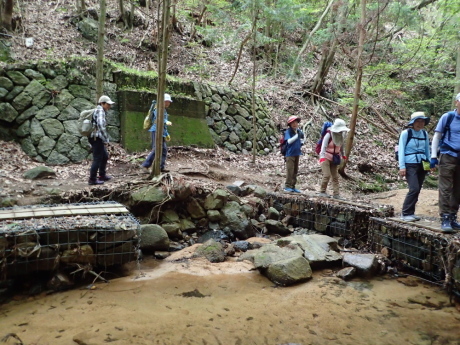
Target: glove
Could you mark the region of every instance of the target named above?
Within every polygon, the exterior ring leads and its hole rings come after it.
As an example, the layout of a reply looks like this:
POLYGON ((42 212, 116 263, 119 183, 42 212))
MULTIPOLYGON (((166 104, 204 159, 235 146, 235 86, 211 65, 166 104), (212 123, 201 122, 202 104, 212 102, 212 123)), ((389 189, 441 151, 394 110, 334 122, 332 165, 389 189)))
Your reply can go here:
POLYGON ((430 163, 430 168, 432 169, 436 167, 439 163, 437 158, 431 158, 430 163))
POLYGON ((342 156, 342 157, 343 160, 347 160, 347 157, 346 156, 342 156))
POLYGON ((167 126, 172 126, 172 122, 168 121, 166 123, 167 126))
POLYGON ((325 158, 321 158, 319 161, 320 165, 322 163, 327 159, 325 158))
POLYGON ((170 135, 167 135, 165 138, 165 139, 168 143, 171 139, 170 135))

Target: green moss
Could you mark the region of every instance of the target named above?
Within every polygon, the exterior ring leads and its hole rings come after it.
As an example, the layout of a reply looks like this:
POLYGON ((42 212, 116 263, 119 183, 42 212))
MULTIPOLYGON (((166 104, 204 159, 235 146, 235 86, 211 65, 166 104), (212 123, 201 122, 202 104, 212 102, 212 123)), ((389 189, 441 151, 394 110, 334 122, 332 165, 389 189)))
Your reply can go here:
POLYGON ((167 129, 171 136, 171 142, 168 144, 173 146, 181 145, 185 146, 192 145, 209 148, 214 147, 214 142, 209 131, 206 121, 207 120, 182 116, 170 116, 170 120, 174 125, 167 129))

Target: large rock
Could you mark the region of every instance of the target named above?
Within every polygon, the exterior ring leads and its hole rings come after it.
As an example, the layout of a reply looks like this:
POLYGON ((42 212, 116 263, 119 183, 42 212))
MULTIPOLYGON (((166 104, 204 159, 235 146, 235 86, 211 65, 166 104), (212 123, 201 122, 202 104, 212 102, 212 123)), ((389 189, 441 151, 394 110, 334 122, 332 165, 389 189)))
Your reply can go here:
POLYGON ((172 209, 167 209, 163 211, 161 215, 161 222, 163 223, 167 223, 178 222, 179 220, 179 215, 172 209))
POLYGON ((182 239, 183 235, 182 234, 180 223, 176 222, 172 222, 174 223, 168 223, 162 224, 163 229, 164 229, 169 237, 169 238, 174 239, 182 239))
POLYGON ((197 199, 193 198, 190 198, 190 200, 187 204, 186 208, 188 212, 193 219, 200 219, 205 217, 206 215, 206 213, 199 203, 197 199))
POLYGON ((37 150, 40 155, 44 157, 48 157, 54 148, 56 144, 56 142, 52 139, 47 136, 43 136, 40 140, 37 146, 37 150))
POLYGON ((140 238, 140 249, 146 253, 152 253, 156 250, 168 250, 170 242, 167 232, 160 226, 156 224, 145 224, 141 225, 140 238))
POLYGON ((37 112, 36 117, 37 120, 41 121, 46 119, 55 118, 59 115, 60 112, 58 108, 52 105, 48 105, 50 106, 46 106, 42 109, 37 112))
POLYGON ((61 154, 55 150, 53 150, 48 157, 47 161, 46 159, 47 164, 54 165, 59 165, 66 164, 70 162, 69 158, 61 154))
POLYGON ((14 121, 17 117, 18 115, 18 111, 9 103, 0 103, 0 120, 2 120, 10 123, 14 121))
POLYGON ((366 277, 370 277, 377 273, 378 269, 378 262, 377 257, 373 254, 363 254, 349 253, 345 253, 343 257, 343 266, 345 267, 350 266, 356 268, 358 275, 366 277))
POLYGON ((27 92, 23 92, 14 98, 11 105, 19 112, 21 112, 28 108, 32 103, 33 98, 26 93, 27 92))
POLYGON ((131 199, 133 203, 159 203, 165 201, 168 197, 165 191, 160 187, 151 186, 147 186, 139 189, 131 193, 131 199))
POLYGON ((66 155, 77 145, 79 146, 79 138, 65 133, 63 133, 59 138, 56 145, 56 150, 60 153, 66 155))
POLYGON ((84 160, 88 157, 88 150, 83 148, 78 144, 79 145, 75 145, 72 149, 67 155, 68 158, 73 162, 80 162, 84 160))
POLYGON ((217 189, 214 191, 206 197, 204 204, 204 208, 207 210, 217 210, 222 208, 226 202, 228 197, 228 192, 224 190, 221 189, 217 189))
POLYGON ((45 133, 40 123, 36 118, 32 118, 30 126, 30 138, 33 144, 37 145, 44 135, 45 137, 45 133))
POLYGON ((9 71, 6 73, 8 77, 12 80, 14 84, 22 86, 28 85, 30 81, 27 77, 24 76, 21 72, 12 70, 13 71, 9 71))
POLYGON ((79 22, 77 26, 79 31, 81 31, 83 37, 91 41, 96 43, 97 41, 98 29, 98 22, 90 18, 84 18, 83 20, 79 22))
POLYGON ((291 233, 291 232, 284 224, 279 221, 270 219, 267 219, 265 223, 266 229, 267 227, 267 232, 273 234, 278 234, 283 236, 292 234, 291 233))
POLYGON ((276 243, 286 245, 298 245, 304 252, 304 256, 309 262, 311 266, 319 266, 326 265, 330 263, 334 263, 342 260, 342 255, 334 250, 337 249, 337 241, 329 236, 323 235, 293 235, 295 236, 286 237, 278 240, 276 243))
POLYGON ((42 121, 41 122, 42 127, 47 135, 52 138, 55 139, 59 138, 64 132, 65 131, 64 127, 60 121, 56 119, 53 119, 49 118, 51 119, 46 119, 42 121))
POLYGON ((213 239, 206 241, 202 246, 198 247, 195 252, 196 256, 202 256, 206 257, 207 260, 213 263, 216 263, 225 261, 225 255, 223 247, 221 243, 217 242, 213 239))
POLYGON ((252 227, 250 222, 245 213, 241 210, 241 206, 237 202, 233 201, 228 201, 225 205, 221 210, 221 219, 220 224, 225 227, 234 234, 235 237, 241 240, 251 237, 255 235, 255 231, 252 227))
POLYGON ((38 107, 34 106, 32 106, 17 117, 16 120, 17 123, 20 124, 33 117, 38 113, 39 109, 38 107))
POLYGON ((52 169, 48 167, 44 166, 39 166, 25 172, 22 176, 26 179, 33 179, 31 180, 38 179, 48 177, 54 177, 56 176, 56 172, 52 169))

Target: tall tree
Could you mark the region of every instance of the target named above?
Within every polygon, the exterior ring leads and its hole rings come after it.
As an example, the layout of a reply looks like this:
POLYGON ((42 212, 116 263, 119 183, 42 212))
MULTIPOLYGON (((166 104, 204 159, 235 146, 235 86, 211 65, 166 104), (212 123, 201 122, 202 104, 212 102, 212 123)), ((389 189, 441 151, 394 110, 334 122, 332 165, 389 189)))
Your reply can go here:
POLYGON ((3 27, 7 30, 11 31, 12 29, 12 21, 14 5, 14 0, 3 0, 2 2, 1 15, 1 23, 3 27))
POLYGON ((98 33, 98 45, 96 65, 96 102, 103 93, 103 73, 104 45, 105 31, 106 9, 106 0, 100 0, 100 11, 98 33))
POLYGON ((164 95, 166 87, 166 77, 168 53, 168 49, 170 29, 170 6, 171 0, 163 0, 162 9, 161 30, 158 31, 161 36, 159 48, 158 71, 157 102, 157 113, 155 151, 155 157, 150 177, 160 175, 160 165, 163 147, 164 109, 164 95))
MULTIPOLYGON (((352 114, 350 122, 350 130, 348 134, 345 149, 345 156, 349 159, 353 143, 355 131, 357 120, 359 103, 360 99, 362 78, 363 72, 363 63, 362 56, 366 32, 365 28, 366 22, 366 0, 361 0, 361 20, 359 26, 359 33, 358 52, 356 64, 356 82, 354 92, 352 114)), ((339 170, 342 176, 346 176, 345 172, 345 168, 348 160, 344 160, 343 164, 339 170)))

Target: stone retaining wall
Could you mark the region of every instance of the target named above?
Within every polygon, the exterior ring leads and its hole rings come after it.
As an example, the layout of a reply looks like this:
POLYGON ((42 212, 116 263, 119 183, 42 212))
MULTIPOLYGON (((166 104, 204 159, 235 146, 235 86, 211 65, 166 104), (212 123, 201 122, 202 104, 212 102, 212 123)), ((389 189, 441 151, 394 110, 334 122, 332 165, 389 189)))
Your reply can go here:
MULTIPOLYGON (((0 70, 0 138, 7 140, 18 140, 25 152, 36 160, 51 165, 82 161, 88 157, 90 147, 87 138, 80 135, 77 128, 77 120, 81 111, 94 108, 96 102, 94 61, 77 59, 64 62, 42 62, 26 64, 9 65, 0 70)), ((251 94, 244 92, 239 92, 229 87, 212 86, 193 82, 184 82, 168 80, 167 90, 176 98, 193 98, 206 104, 204 116, 215 144, 237 153, 248 153, 252 148, 253 126, 251 94)), ((120 130, 120 115, 124 110, 119 107, 118 90, 156 88, 157 78, 151 72, 143 74, 123 71, 115 65, 107 64, 104 68, 104 93, 110 96, 116 103, 108 115, 108 131, 112 141, 119 142, 123 134, 120 130)), ((263 100, 256 95, 257 137, 257 153, 265 154, 273 150, 277 143, 277 132, 274 122, 270 119, 268 110, 263 100)))

